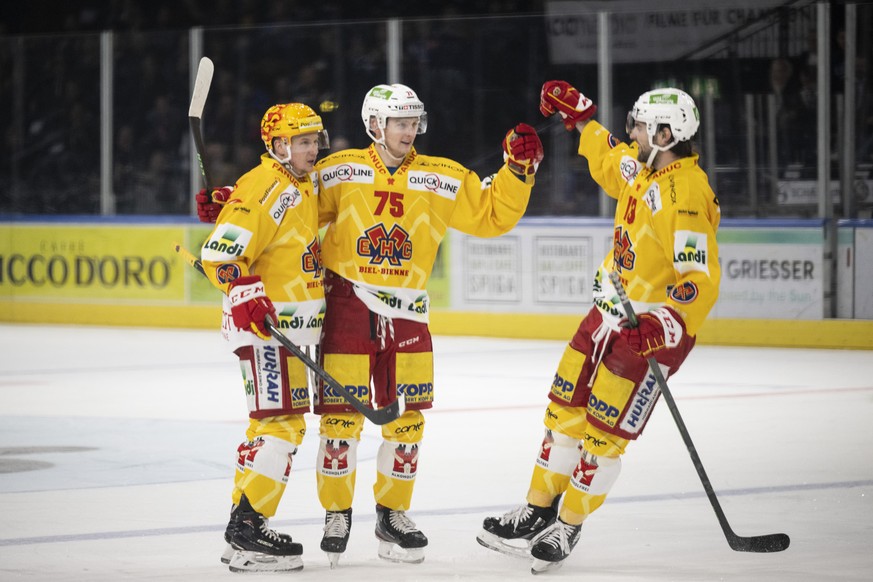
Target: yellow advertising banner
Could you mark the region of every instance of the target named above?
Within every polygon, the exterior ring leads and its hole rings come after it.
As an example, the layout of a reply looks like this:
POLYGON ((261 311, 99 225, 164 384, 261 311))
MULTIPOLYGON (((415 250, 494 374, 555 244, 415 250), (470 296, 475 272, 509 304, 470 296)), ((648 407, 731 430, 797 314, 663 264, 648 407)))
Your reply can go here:
POLYGON ((115 225, 7 224, 0 235, 0 298, 8 300, 50 300, 113 303, 143 302, 186 303, 186 263, 172 250, 172 240, 184 241, 188 226, 115 225))

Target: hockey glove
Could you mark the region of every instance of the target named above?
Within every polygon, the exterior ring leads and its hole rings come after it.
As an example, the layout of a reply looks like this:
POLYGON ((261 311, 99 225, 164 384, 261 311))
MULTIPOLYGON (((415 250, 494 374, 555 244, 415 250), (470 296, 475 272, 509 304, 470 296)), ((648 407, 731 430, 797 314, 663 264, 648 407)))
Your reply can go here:
POLYGON ((577 122, 588 120, 593 116, 597 109, 596 105, 582 94, 575 88, 564 81, 554 80, 545 82, 541 90, 540 111, 546 117, 559 113, 567 130, 572 131, 575 127, 577 122))
POLYGON ((227 293, 231 303, 231 311, 234 324, 237 328, 252 332, 262 339, 266 340, 270 339, 270 334, 265 325, 265 319, 269 316, 274 323, 277 319, 277 314, 272 302, 265 294, 265 289, 260 277, 256 275, 251 275, 238 278, 231 283, 227 293))
POLYGON ((504 159, 511 171, 520 176, 534 175, 540 163, 544 157, 543 145, 534 128, 524 123, 520 123, 508 132, 503 141, 504 159))
POLYGON ((206 189, 202 189, 195 197, 198 217, 201 222, 208 223, 215 223, 225 203, 229 200, 232 190, 231 186, 214 189, 208 196, 206 189))
POLYGON ((621 335, 626 341, 631 350, 643 357, 648 357, 662 349, 676 348, 685 333, 685 325, 680 315, 670 307, 664 306, 638 316, 638 326, 634 328, 626 328, 621 331, 621 335))

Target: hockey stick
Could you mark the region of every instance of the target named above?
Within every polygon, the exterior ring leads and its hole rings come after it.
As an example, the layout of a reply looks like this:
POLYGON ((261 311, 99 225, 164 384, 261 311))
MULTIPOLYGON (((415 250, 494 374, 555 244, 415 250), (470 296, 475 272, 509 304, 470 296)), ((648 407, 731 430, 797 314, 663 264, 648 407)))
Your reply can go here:
POLYGON ((213 184, 209 175, 205 161, 205 145, 201 128, 202 115, 211 84, 214 72, 214 63, 207 57, 203 57, 200 61, 194 85, 189 111, 189 123, 201 173, 207 193, 211 192, 213 184))
MULTIPOLYGON (((354 408, 374 424, 383 425, 395 420, 405 412, 405 394, 400 394, 396 400, 385 407, 377 409, 371 408, 363 403, 342 384, 334 378, 299 347, 286 337, 268 317, 265 324, 272 336, 297 357, 313 372, 333 389, 333 391, 341 396, 354 408)), ((205 276, 201 261, 194 255, 179 243, 173 243, 174 249, 191 266, 205 276)))
MULTIPOLYGON (((731 549, 738 551, 763 553, 783 551, 789 547, 790 539, 788 535, 781 533, 747 537, 737 535, 731 528, 717 498, 694 445, 658 363, 654 357, 648 357, 647 362, 660 390, 663 395, 693 462, 708 498, 716 514, 725 536, 731 549)), ((609 275, 610 280, 617 292, 631 327, 638 327, 638 320, 617 272, 613 271, 609 275)))

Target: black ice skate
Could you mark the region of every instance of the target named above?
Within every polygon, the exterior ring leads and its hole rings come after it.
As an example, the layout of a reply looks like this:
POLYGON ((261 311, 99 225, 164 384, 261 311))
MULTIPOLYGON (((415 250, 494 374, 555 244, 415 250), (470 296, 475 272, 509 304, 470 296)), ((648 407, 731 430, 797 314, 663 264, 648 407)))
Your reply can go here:
POLYGON ((490 549, 509 555, 527 558, 530 557, 530 540, 554 522, 560 497, 557 497, 550 507, 541 507, 530 504, 522 505, 500 517, 489 517, 484 520, 482 531, 476 536, 479 544, 490 549))
POLYGON ((381 505, 376 505, 376 522, 375 533, 380 542, 378 553, 379 557, 389 561, 409 563, 421 563, 424 559, 424 548, 428 543, 427 538, 406 515, 404 511, 392 510, 381 505))
POLYGON ((352 522, 352 508, 342 511, 327 511, 325 519, 324 534, 320 547, 322 551, 326 552, 332 569, 336 567, 340 556, 346 549, 350 534, 350 530, 352 522))
POLYGON ((558 517, 553 524, 544 530, 532 540, 530 554, 534 558, 531 570, 532 574, 537 574, 559 568, 571 552, 579 540, 581 531, 581 525, 573 525, 567 524, 558 517))
POLYGON ((236 551, 230 543, 238 518, 238 507, 240 506, 234 504, 231 509, 230 516, 224 535, 224 539, 226 543, 225 549, 220 559, 222 564, 229 564, 233 555, 236 551))
POLYGON ((228 528, 230 532, 230 544, 235 551, 229 559, 229 569, 233 572, 279 572, 299 570, 303 568, 301 544, 293 542, 290 536, 278 533, 268 527, 268 519, 253 509, 244 495, 235 511, 235 524, 233 511, 228 528))

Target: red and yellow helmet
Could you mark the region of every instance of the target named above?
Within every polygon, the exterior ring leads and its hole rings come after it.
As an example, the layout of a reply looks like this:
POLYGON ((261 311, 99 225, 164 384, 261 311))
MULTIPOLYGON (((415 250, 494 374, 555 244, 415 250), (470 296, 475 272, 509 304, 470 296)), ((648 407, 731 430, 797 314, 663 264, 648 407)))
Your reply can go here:
POLYGON ((261 122, 261 138, 267 150, 272 151, 274 138, 291 138, 297 135, 317 133, 319 149, 329 149, 329 138, 327 132, 324 128, 321 117, 317 115, 313 109, 302 103, 276 104, 269 108, 264 115, 261 122))

